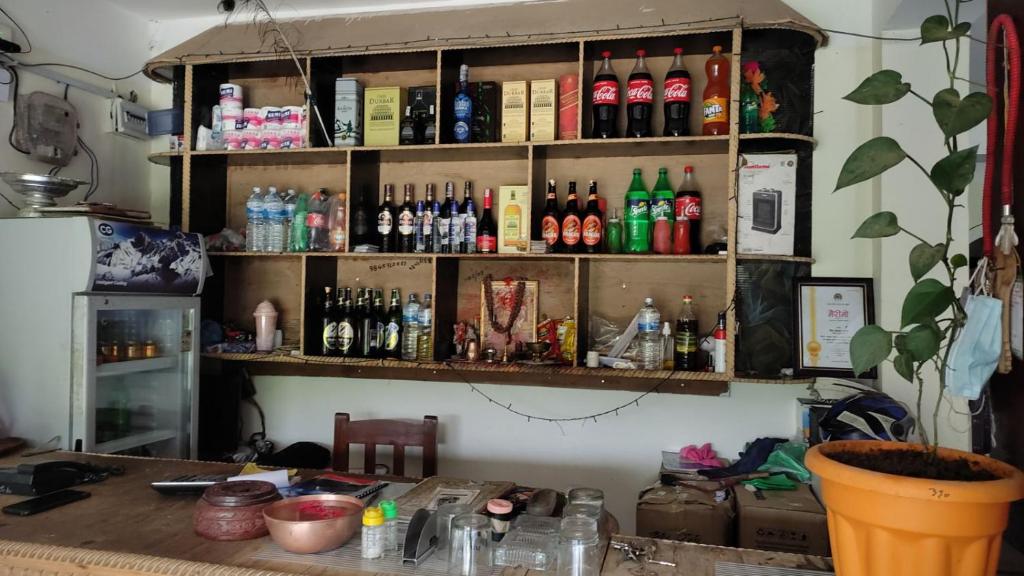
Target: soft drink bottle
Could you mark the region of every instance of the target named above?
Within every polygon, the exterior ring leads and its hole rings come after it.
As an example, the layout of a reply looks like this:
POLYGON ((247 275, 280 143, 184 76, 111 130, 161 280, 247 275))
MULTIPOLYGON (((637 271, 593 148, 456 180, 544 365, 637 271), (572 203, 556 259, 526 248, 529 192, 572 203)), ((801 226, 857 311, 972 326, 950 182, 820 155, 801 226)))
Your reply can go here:
POLYGON ((690 238, 690 223, 684 214, 683 216, 675 221, 673 231, 673 237, 672 254, 685 255, 692 253, 690 238))
POLYGON ((308 206, 309 196, 306 194, 300 194, 296 203, 291 230, 290 229, 289 252, 305 252, 309 250, 308 239, 308 230, 306 224, 308 213, 308 206))
POLYGON ((614 209, 611 216, 608 220, 606 234, 606 249, 608 253, 616 254, 622 252, 623 248, 623 244, 622 240, 623 230, 621 221, 619 217, 618 209, 614 209))
POLYGON ((675 340, 675 369, 681 371, 698 371, 698 351, 699 343, 698 326, 693 305, 693 297, 688 295, 683 297, 683 308, 677 321, 675 340))
POLYGON ((662 370, 662 362, 663 347, 661 337, 661 326, 660 313, 653 303, 653 299, 649 297, 644 299, 644 305, 639 312, 637 326, 639 345, 637 355, 639 368, 646 370, 662 370))
POLYGON ((627 136, 639 138, 652 136, 653 96, 653 78, 646 65, 644 49, 636 50, 636 62, 627 82, 627 136))
POLYGON ((246 204, 246 214, 247 218, 246 231, 246 251, 253 252, 257 252, 262 251, 264 243, 263 208, 263 197, 260 187, 253 187, 251 194, 248 198, 246 204))
POLYGON ((703 95, 703 135, 721 135, 728 134, 729 130, 730 65, 728 58, 722 55, 722 47, 715 45, 713 49, 713 54, 707 61, 705 66, 707 82, 703 95))
POLYGON ((689 122, 691 103, 691 77, 683 61, 682 55, 683 49, 678 47, 673 50, 675 55, 672 65, 666 74, 663 87, 664 125, 663 136, 685 136, 690 134, 689 122))
MULTIPOLYGON (((740 97, 740 133, 757 133, 761 132, 760 114, 760 99, 749 82, 742 82, 740 97)), ((746 75, 748 66, 752 65, 755 70, 759 67, 757 62, 749 62, 744 64, 744 75, 746 75)))
POLYGON ((702 196, 694 174, 693 166, 685 166, 683 179, 675 197, 675 218, 679 220, 685 217, 688 221, 689 237, 689 249, 687 253, 699 254, 702 250, 701 237, 702 207, 702 196))
POLYGON ((602 52, 603 62, 594 79, 592 94, 593 122, 593 138, 614 138, 618 136, 617 125, 617 116, 619 105, 619 85, 617 76, 610 62, 611 54, 610 50, 602 52))
POLYGON ((346 250, 347 232, 346 196, 343 192, 332 197, 328 203, 328 213, 329 245, 331 251, 340 252, 346 250))
POLYGON ((634 169, 632 181, 625 197, 625 253, 647 253, 650 249, 650 196, 642 179, 641 169, 634 169))
POLYGON ((284 251, 284 225, 285 211, 284 204, 275 187, 270 186, 264 200, 264 212, 266 220, 266 227, 264 251, 267 252, 278 253, 284 251))
POLYGON ((663 217, 667 219, 670 227, 669 232, 671 235, 671 226, 674 221, 674 213, 675 195, 668 178, 668 170, 665 168, 660 168, 658 174, 658 178, 651 192, 650 218, 653 223, 663 217))
POLYGON ((329 237, 328 208, 329 198, 325 188, 321 188, 309 198, 306 225, 308 232, 308 251, 321 252, 328 251, 330 246, 329 237))
POLYGON ((670 254, 672 251, 672 229, 670 224, 665 216, 660 216, 653 222, 652 242, 653 252, 657 254, 670 254))

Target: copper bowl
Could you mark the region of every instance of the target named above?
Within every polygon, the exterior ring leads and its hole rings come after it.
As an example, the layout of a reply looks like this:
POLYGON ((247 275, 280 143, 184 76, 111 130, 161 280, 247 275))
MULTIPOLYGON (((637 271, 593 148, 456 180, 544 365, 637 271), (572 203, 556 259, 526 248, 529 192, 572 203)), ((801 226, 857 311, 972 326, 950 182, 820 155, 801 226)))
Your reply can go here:
POLYGON ((262 512, 271 537, 276 543, 289 552, 307 554, 324 552, 338 548, 350 540, 360 527, 364 505, 361 500, 350 496, 323 494, 303 496, 284 500, 268 505, 262 512))

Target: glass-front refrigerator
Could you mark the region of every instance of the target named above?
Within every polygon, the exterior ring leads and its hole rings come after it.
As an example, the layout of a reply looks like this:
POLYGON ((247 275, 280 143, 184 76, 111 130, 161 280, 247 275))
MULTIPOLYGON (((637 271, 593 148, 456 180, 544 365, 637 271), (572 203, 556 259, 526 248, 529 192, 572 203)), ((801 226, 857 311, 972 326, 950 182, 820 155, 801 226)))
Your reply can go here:
POLYGON ((74 449, 96 453, 116 453, 174 458, 186 458, 196 453, 195 423, 197 418, 198 340, 199 302, 197 298, 79 294, 74 297, 73 319, 71 435, 74 449))

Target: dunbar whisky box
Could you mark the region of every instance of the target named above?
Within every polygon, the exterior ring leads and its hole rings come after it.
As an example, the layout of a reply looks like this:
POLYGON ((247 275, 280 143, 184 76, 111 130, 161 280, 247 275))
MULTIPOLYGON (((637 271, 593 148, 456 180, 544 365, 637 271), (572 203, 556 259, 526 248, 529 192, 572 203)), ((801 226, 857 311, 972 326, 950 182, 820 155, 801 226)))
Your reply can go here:
POLYGON ((530 140, 539 142, 555 140, 558 117, 556 105, 558 101, 556 79, 536 80, 530 83, 530 112, 529 116, 530 128, 530 140))
POLYGON ((499 193, 498 253, 528 253, 530 248, 530 226, 531 221, 530 212, 531 206, 529 190, 529 186, 500 186, 499 193))
POLYGON ((385 88, 364 88, 364 95, 365 100, 364 111, 363 140, 365 146, 397 146, 399 142, 399 133, 403 107, 401 101, 403 89, 397 87, 389 87, 385 88))
POLYGON ((529 102, 528 85, 527 81, 511 81, 502 83, 501 142, 522 142, 527 141, 528 131, 528 106, 529 102))

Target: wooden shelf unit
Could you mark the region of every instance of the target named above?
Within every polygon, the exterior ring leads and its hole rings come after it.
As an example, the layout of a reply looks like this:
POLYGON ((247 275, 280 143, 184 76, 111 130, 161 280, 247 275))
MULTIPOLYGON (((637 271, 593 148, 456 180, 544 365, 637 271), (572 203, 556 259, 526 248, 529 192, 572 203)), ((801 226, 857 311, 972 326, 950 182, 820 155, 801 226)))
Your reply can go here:
MULTIPOLYGON (((641 168, 648 188, 654 184, 659 167, 669 167, 672 186, 678 186, 684 165, 693 165, 704 197, 703 245, 726 237, 727 254, 675 256, 608 254, 475 255, 327 253, 288 254, 210 253, 216 274, 204 292, 204 315, 252 329, 252 309, 265 298, 277 306, 286 344, 299 345, 299 356, 206 355, 219 360, 249 362, 256 373, 352 375, 451 381, 459 374, 471 374, 472 381, 642 391, 663 379, 680 385, 658 387, 661 392, 723 393, 733 376, 735 334, 729 332, 727 371, 723 374, 626 371, 582 368, 592 314, 625 327, 647 296, 653 296, 664 320, 677 318, 683 294, 694 295, 702 331, 714 325, 719 310, 727 310, 729 326, 735 325, 736 265, 736 202, 735 168, 740 151, 755 141, 762 147, 814 146, 814 138, 799 134, 738 134, 741 57, 744 35, 773 33, 736 27, 719 30, 593 38, 510 46, 446 47, 388 53, 301 57, 326 124, 332 127, 334 77, 357 77, 365 87, 437 85, 437 133, 435 143, 425 145, 335 148, 322 138, 315 116, 310 117, 307 139, 314 147, 294 150, 192 151, 191 147, 203 108, 216 104, 218 83, 234 82, 244 86, 246 106, 300 104, 303 93, 292 61, 271 59, 184 65, 186 148, 182 153, 181 225, 188 230, 212 235, 225 227, 244 229, 244 203, 253 185, 311 192, 323 186, 332 194, 345 191, 349 216, 360 200, 375 208, 382 198, 384 184, 393 183, 399 196, 404 183, 414 183, 416 199, 423 199, 427 182, 442 196, 445 181, 455 180, 457 198, 466 179, 474 182, 474 199, 480 211, 483 189, 517 184, 531 187, 533 238, 537 239, 547 179, 559 182, 559 205, 565 205, 567 179, 577 180, 583 194, 588 180, 596 180, 610 210, 621 209, 633 168, 641 168), (715 44, 731 59, 731 134, 719 136, 590 139, 592 110, 588 98, 601 51, 611 49, 621 83, 628 77, 636 48, 647 49, 647 63, 658 84, 672 62, 672 48, 682 45, 692 81, 691 133, 700 134, 699 96, 705 87, 704 63, 715 44), (563 368, 458 364, 457 375, 447 363, 453 324, 480 314, 480 280, 490 273, 493 277, 520 276, 541 281, 539 315, 576 318, 579 332, 576 366, 563 368), (435 362, 430 364, 372 360, 356 361, 319 357, 318 301, 324 286, 380 287, 401 289, 403 301, 410 291, 435 294, 435 362), (580 102, 577 123, 582 139, 545 142, 451 144, 453 85, 461 63, 469 64, 471 81, 535 80, 576 72, 580 78, 580 102)), ((659 131, 662 121, 660 98, 654 108, 653 126, 659 131)), ((625 127, 625 106, 620 106, 620 132, 625 127)))

